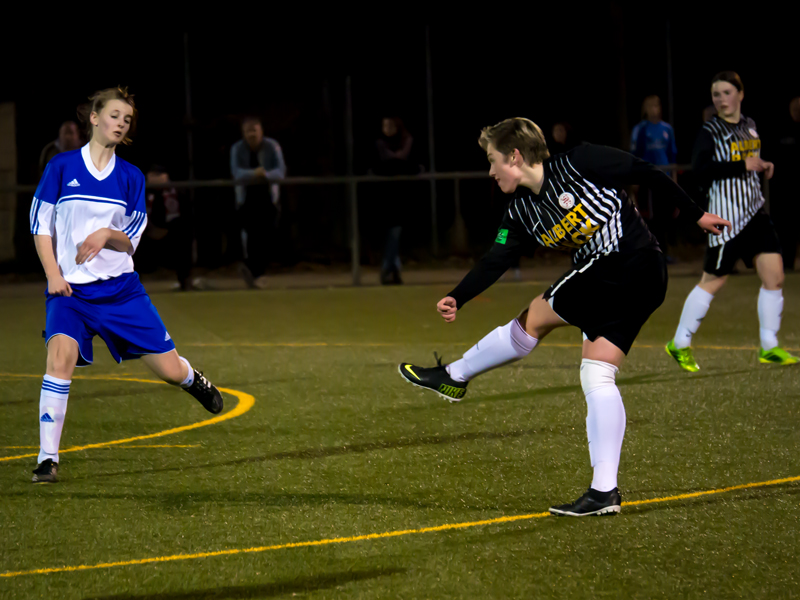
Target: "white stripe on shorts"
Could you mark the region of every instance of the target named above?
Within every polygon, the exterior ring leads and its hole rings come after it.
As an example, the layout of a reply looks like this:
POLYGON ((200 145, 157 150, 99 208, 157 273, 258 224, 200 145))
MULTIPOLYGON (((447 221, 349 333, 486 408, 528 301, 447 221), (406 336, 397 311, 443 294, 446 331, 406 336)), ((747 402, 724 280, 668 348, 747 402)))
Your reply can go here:
POLYGON ((719 270, 721 266, 721 263, 726 242, 722 242, 724 243, 719 246, 719 251, 718 260, 716 266, 716 270, 719 270))
POLYGON ((585 265, 579 270, 575 270, 564 278, 553 290, 550 295, 551 298, 562 285, 568 280, 576 274, 585 272, 593 263, 599 256, 595 256, 585 265))

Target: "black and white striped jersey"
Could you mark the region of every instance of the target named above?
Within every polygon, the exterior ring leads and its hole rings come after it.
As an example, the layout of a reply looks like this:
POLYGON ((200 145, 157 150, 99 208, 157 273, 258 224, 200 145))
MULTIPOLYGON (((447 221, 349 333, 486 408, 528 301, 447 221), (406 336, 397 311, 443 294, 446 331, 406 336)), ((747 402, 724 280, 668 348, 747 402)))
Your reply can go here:
POLYGON ((749 157, 760 157, 761 141, 755 125, 755 121, 742 115, 738 123, 732 124, 716 115, 703 125, 694 147, 692 164, 693 169, 702 180, 707 191, 710 212, 728 220, 732 223, 732 229, 719 236, 709 235, 708 244, 713 247, 726 243, 741 232, 753 216, 765 203, 758 174, 754 171, 746 171, 745 159, 749 157))
POLYGON ((618 152, 607 153, 603 147, 587 145, 570 152, 553 156, 544 162, 544 183, 538 195, 521 186, 508 206, 508 214, 511 222, 521 227, 542 246, 573 251, 573 259, 575 263, 601 253, 627 251, 649 246, 656 247, 657 243, 620 184, 602 176, 598 172, 608 171, 604 162, 621 158, 610 154, 619 154, 626 158, 626 153, 618 152))
POLYGON ((565 153, 552 156, 543 162, 544 178, 539 194, 520 185, 506 210, 494 245, 475 267, 449 295, 455 298, 459 307, 494 283, 520 255, 524 246, 533 242, 541 246, 570 251, 576 264, 602 254, 630 252, 645 248, 658 249, 658 244, 624 190, 624 186, 630 184, 644 184, 665 201, 672 202, 680 208, 682 216, 696 222, 704 212, 664 173, 651 164, 623 151, 603 146, 585 144, 565 153))

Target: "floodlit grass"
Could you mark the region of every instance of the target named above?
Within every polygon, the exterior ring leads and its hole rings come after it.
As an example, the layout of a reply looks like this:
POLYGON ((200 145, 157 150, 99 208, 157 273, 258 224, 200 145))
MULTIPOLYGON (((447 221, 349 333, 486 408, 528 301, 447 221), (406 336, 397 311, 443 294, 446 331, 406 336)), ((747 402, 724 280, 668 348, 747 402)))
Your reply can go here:
MULTIPOLYGON (((434 349, 451 361, 492 328, 508 322, 545 285, 500 283, 467 307, 452 326, 442 323, 433 306, 450 286, 152 295, 181 353, 218 385, 255 396, 253 408, 225 422, 147 440, 62 454, 59 484, 37 487, 29 482, 35 458, 5 460, 1 458, 37 452, 39 379, 44 367, 42 296, 3 299, 0 393, 0 573, 131 561, 400 531, 545 512, 551 504, 574 500, 591 482, 584 426, 585 406, 578 375, 580 332, 571 328, 556 332, 526 360, 473 381, 464 402, 452 405, 403 381, 395 370, 400 361, 432 364, 434 349)), ((368 540, 55 573, 0 577, 0 598, 214 599, 304 596, 310 598, 510 598, 797 597, 799 587, 800 481, 625 508, 618 517, 577 520, 549 517, 368 540)), ((618 378, 629 418, 619 479, 624 501, 660 498, 800 475, 800 368, 758 365, 757 278, 734 277, 713 305, 695 341, 700 373, 683 373, 664 352, 694 279, 674 278, 665 304, 645 327, 618 378)), ((75 377, 61 449, 150 434, 211 418, 191 397, 165 385, 75 377)), ((788 276, 782 342, 788 348, 800 349, 800 277, 788 276)), ((102 345, 95 346, 95 364, 77 375, 154 379, 140 362, 115 365, 102 345)), ((226 412, 238 404, 229 394, 226 412)))

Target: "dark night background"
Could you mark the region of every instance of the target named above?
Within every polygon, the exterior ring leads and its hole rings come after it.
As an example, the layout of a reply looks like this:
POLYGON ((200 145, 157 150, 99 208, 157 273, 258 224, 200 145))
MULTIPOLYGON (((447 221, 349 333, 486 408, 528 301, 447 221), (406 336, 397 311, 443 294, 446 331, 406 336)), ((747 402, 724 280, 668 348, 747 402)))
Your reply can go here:
MULTIPOLYGON (((229 178, 228 150, 239 137, 239 120, 244 113, 262 116, 266 134, 279 140, 284 152, 288 176, 345 174, 344 77, 352 76, 356 174, 366 173, 384 113, 400 115, 415 138, 414 150, 419 163, 429 167, 424 24, 386 26, 375 23, 363 26, 271 26, 268 31, 245 31, 241 26, 187 31, 193 123, 186 123, 184 30, 143 30, 104 51, 87 52, 84 62, 52 60, 57 43, 37 52, 18 46, 10 35, 1 42, 6 59, 0 102, 15 102, 19 183, 36 183, 39 152, 56 137, 60 123, 75 116, 75 107, 95 90, 123 83, 135 94, 141 120, 133 146, 119 149, 119 155, 145 170, 153 161, 167 165, 175 181, 188 178, 187 125, 194 134, 194 172, 197 179, 229 178)), ((664 6, 648 9, 622 3, 595 3, 591 9, 532 10, 529 19, 518 15, 506 33, 486 14, 487 25, 430 25, 437 172, 486 170, 486 159, 476 142, 480 128, 511 116, 526 116, 539 123, 548 135, 554 121, 568 120, 581 140, 627 148, 630 130, 640 119, 641 100, 648 94, 660 95, 668 121, 667 12, 664 6)), ((773 11, 723 17, 686 10, 670 13, 675 131, 681 164, 689 161, 703 108, 710 104, 710 79, 718 70, 737 70, 745 84, 744 114, 754 118, 765 141, 763 156, 769 161, 771 140, 788 120, 788 101, 800 92, 796 27, 773 11)), ((345 187, 284 187, 285 235, 292 260, 347 260, 345 187)), ((222 263, 220 217, 233 205, 232 189, 198 190, 195 207, 200 264, 211 268, 222 263)), ((487 180, 462 182, 464 213, 476 253, 494 228, 502 200, 487 180)), ((430 238, 429 184, 407 184, 408 212, 418 212, 418 226, 403 233, 407 252, 423 258, 430 238)), ((369 236, 370 224, 380 203, 380 188, 374 184, 359 186, 366 262, 381 235, 369 236)), ((439 182, 439 228, 443 241, 452 222, 452 182, 439 182)))

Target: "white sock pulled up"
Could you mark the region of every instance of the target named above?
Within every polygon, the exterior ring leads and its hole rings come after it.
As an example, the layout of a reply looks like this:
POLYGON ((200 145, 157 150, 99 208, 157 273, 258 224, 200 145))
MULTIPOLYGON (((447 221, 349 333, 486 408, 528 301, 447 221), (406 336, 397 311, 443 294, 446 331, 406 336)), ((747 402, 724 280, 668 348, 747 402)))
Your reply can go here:
POLYGON ((703 319, 707 313, 714 296, 696 285, 686 299, 682 312, 677 330, 673 341, 676 348, 681 349, 691 346, 692 337, 697 331, 703 319))
POLYGON ((591 464, 594 470, 591 488, 603 492, 608 492, 617 487, 617 478, 622 444, 626 423, 625 411, 621 396, 615 382, 615 376, 618 370, 613 364, 583 358, 580 370, 582 387, 585 394, 588 409, 586 424, 591 464))
POLYGON ((63 380, 46 374, 43 379, 40 396, 39 412, 40 434, 40 452, 38 458, 38 463, 42 463, 45 459, 50 459, 57 464, 59 460, 58 452, 66 413, 71 380, 63 380))
POLYGON ((782 290, 768 290, 762 287, 760 290, 758 298, 758 311, 760 327, 760 335, 761 347, 765 352, 773 349, 779 345, 777 335, 780 329, 782 313, 784 302, 782 290))
POLYGON ((501 366, 521 359, 528 355, 537 345, 538 340, 527 333, 516 318, 507 324, 492 331, 465 353, 461 359, 447 365, 447 371, 454 380, 463 382, 468 381, 480 374, 501 366))
POLYGON ((193 384, 194 378, 194 372, 193 368, 190 364, 187 359, 179 356, 180 360, 187 366, 188 373, 185 379, 180 383, 180 387, 184 388, 188 388, 193 384))

